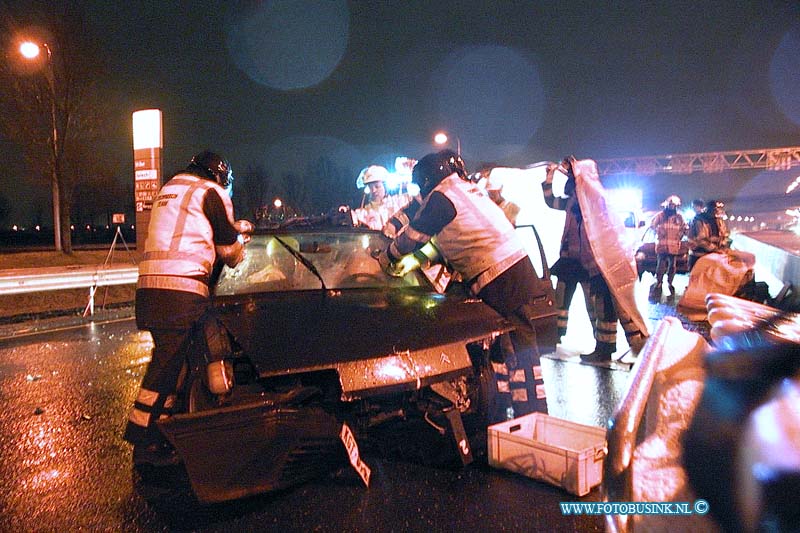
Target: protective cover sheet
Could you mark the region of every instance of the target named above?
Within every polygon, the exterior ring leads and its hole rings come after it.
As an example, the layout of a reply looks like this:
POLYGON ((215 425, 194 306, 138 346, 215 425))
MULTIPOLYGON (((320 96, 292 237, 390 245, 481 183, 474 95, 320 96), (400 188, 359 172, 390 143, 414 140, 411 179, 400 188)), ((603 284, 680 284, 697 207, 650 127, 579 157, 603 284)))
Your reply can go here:
POLYGON ((584 214, 584 223, 595 260, 617 304, 617 308, 620 319, 625 320, 629 319, 645 338, 649 335, 647 326, 636 305, 634 290, 638 277, 633 252, 620 242, 620 237, 624 235, 624 226, 606 206, 605 191, 600 181, 595 161, 587 159, 574 162, 573 166, 576 182, 576 192, 581 209, 584 214))

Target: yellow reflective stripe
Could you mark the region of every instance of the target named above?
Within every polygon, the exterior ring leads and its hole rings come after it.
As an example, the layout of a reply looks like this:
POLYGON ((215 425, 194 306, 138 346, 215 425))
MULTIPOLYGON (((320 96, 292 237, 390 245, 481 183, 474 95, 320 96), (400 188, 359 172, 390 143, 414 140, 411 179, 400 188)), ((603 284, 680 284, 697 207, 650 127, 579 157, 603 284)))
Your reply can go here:
POLYGON ((426 243, 431 240, 431 236, 415 230, 412 226, 408 225, 405 228, 404 234, 411 239, 419 243, 426 243))
POLYGON ((497 384, 497 388, 498 392, 502 393, 506 393, 510 392, 510 387, 508 382, 506 381, 499 381, 498 379, 497 384))
POLYGON ((152 406, 154 405, 158 398, 159 394, 155 391, 147 390, 149 389, 140 388, 139 392, 135 401, 143 405, 152 406))
POLYGON ((177 396, 175 395, 170 395, 165 399, 164 406, 166 408, 171 408, 175 406, 177 401, 177 396))
POLYGON ((527 389, 514 389, 511 391, 512 397, 512 402, 527 402, 528 398, 527 389))
POLYGON ((140 273, 147 273, 164 274, 169 272, 163 272, 163 264, 178 261, 188 261, 199 265, 205 269, 205 271, 210 271, 213 263, 206 257, 202 255, 194 253, 175 251, 151 251, 144 254, 144 259, 140 264, 140 273), (158 263, 154 265, 149 264, 150 260, 158 263), (156 270, 161 267, 160 271, 156 270))
POLYGON ((404 226, 408 225, 410 223, 410 219, 404 211, 399 211, 395 216, 396 220, 401 224, 401 227, 404 226))
POLYGON ((188 185, 188 191, 183 198, 178 213, 178 217, 176 221, 175 228, 170 246, 170 251, 178 251, 189 214, 189 206, 192 200, 193 195, 199 190, 204 194, 208 189, 203 182, 205 180, 199 180, 198 182, 188 185))
POLYGON ((534 378, 534 380, 541 380, 543 379, 542 368, 541 366, 537 365, 532 367, 533 374, 534 378))
POLYGON ((182 277, 164 276, 140 275, 137 284, 137 288, 160 289, 174 290, 194 293, 205 297, 209 297, 209 288, 205 283, 195 279, 182 277))
POLYGON ((536 398, 539 399, 545 399, 546 397, 546 393, 545 386, 543 385, 537 385, 536 388, 536 398))
POLYGON ((492 362, 493 371, 498 374, 503 375, 508 375, 508 371, 507 367, 504 363, 500 363, 492 362))
POLYGON ((515 369, 511 374, 509 380, 510 382, 519 383, 523 383, 526 381, 524 369, 515 369))
POLYGON ((142 427, 148 427, 150 420, 150 414, 136 408, 133 408, 131 412, 129 417, 129 421, 133 424, 142 427))
POLYGON ((606 333, 602 332, 598 330, 596 333, 595 338, 600 341, 613 344, 616 340, 616 334, 606 333))
POLYGON ((526 257, 527 253, 524 249, 520 249, 508 257, 485 270, 477 276, 471 286, 472 294, 477 294, 488 284, 524 257, 526 257))

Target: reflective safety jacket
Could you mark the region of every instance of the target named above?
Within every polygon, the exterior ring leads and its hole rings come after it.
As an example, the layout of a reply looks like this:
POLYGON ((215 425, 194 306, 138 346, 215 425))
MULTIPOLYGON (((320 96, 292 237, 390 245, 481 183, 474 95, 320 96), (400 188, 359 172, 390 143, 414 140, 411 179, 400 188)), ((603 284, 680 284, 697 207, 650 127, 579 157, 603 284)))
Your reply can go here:
POLYGON ((500 208, 475 184, 462 179, 454 173, 441 181, 423 203, 416 217, 397 238, 390 249, 391 255, 403 255, 419 248, 433 237, 420 232, 417 228, 423 227, 426 216, 435 217, 428 205, 430 197, 437 192, 445 196, 453 205, 456 215, 436 233, 438 249, 454 269, 470 282, 472 291, 476 294, 485 286, 520 260, 527 257, 527 253, 514 228, 500 208))
POLYGON ((381 204, 373 203, 366 204, 362 208, 351 210, 354 226, 365 226, 375 230, 382 230, 393 215, 407 206, 411 200, 410 196, 405 193, 400 195, 387 195, 381 204))
POLYGON ((154 200, 147 239, 145 243, 144 258, 140 263, 137 288, 151 288, 184 291, 209 296, 208 283, 216 256, 213 228, 204 211, 204 197, 213 189, 222 201, 228 221, 232 226, 234 219, 233 203, 225 190, 215 182, 190 174, 183 173, 175 176, 163 186, 154 200))
POLYGON ((688 227, 681 214, 676 211, 669 212, 664 209, 654 216, 650 227, 655 230, 657 239, 655 249, 657 253, 663 253, 675 255, 680 254, 681 241, 686 234, 687 236, 688 227))

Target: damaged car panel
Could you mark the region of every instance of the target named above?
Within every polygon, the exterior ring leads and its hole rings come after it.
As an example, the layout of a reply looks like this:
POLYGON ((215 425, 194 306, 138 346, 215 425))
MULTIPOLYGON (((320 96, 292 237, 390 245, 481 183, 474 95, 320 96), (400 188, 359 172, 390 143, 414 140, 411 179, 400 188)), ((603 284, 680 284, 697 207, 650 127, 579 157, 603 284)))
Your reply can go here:
POLYGON ((466 464, 473 459, 471 441, 485 438, 490 403, 496 391, 491 363, 498 353, 497 338, 512 329, 509 323, 483 302, 470 296, 462 283, 452 283, 446 291, 438 293, 419 269, 398 278, 386 275, 371 254, 389 243, 378 231, 334 226, 326 228, 294 228, 259 231, 248 242, 246 259, 234 269, 224 267, 216 283, 213 313, 187 350, 189 367, 182 397, 183 413, 159 421, 159 426, 178 451, 198 500, 208 504, 283 488, 315 478, 347 462, 341 429, 352 428, 352 437, 361 443, 386 424, 420 423, 452 451, 448 457, 466 464), (232 381, 223 393, 211 394, 206 368, 219 361, 232 381), (208 341, 223 335, 228 342, 208 341))

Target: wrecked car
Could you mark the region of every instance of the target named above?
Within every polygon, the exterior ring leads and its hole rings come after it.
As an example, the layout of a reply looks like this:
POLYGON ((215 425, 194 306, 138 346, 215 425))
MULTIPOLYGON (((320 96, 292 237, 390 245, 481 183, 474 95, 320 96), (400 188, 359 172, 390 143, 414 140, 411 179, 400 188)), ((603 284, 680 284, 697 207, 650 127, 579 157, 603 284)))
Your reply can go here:
POLYGON ((486 304, 468 294, 465 284, 447 281, 444 268, 415 268, 398 278, 385 274, 372 254, 390 243, 379 231, 343 226, 306 225, 296 220, 284 227, 256 230, 246 247, 246 259, 235 268, 224 267, 214 285, 213 312, 199 326, 187 356, 189 363, 182 401, 184 412, 159 421, 159 427, 179 453, 195 495, 201 503, 213 503, 276 490, 301 483, 349 463, 368 485, 369 468, 358 452, 383 427, 416 423, 436 437, 455 463, 469 464, 485 436, 490 405, 495 389, 491 360, 497 357, 499 337, 510 330, 510 324, 486 304))

